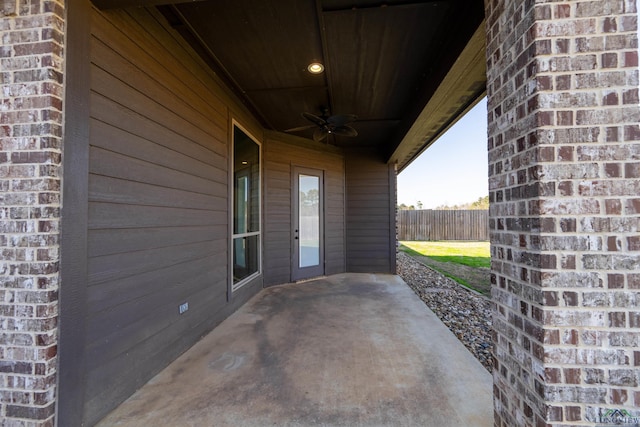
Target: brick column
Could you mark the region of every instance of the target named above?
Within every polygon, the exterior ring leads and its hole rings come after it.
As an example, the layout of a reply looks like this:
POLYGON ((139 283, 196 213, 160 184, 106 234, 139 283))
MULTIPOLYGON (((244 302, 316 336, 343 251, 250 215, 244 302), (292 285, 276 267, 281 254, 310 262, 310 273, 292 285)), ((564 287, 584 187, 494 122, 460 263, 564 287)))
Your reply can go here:
POLYGON ((638 88, 638 16, 636 0, 486 0, 487 30, 490 215, 492 254, 495 343, 494 395, 496 426, 591 426, 625 416, 640 416, 640 352, 638 346, 640 339, 640 119, 638 88))
POLYGON ((62 133, 62 57, 64 13, 62 0, 0 0, 0 146, 0 297, 0 417, 7 425, 52 426, 54 422, 56 374, 58 275, 60 200, 60 176, 62 133))

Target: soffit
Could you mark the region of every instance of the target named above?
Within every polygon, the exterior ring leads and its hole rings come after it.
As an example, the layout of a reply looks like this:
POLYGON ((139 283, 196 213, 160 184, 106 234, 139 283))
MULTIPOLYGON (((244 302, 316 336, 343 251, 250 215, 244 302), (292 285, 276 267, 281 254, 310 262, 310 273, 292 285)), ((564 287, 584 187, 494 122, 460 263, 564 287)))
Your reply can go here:
MULTIPOLYGON (((267 129, 280 132, 309 124, 300 113, 356 114, 359 119, 351 125, 359 132, 355 138, 330 135, 327 141, 336 146, 375 147, 388 161, 397 162, 401 169, 485 92, 484 41, 482 27, 484 10, 482 0, 388 1, 346 0, 203 0, 192 2, 174 2, 159 7, 167 19, 208 61, 216 73, 220 74, 267 129), (314 60, 325 64, 325 73, 318 75, 311 75, 305 67, 314 60), (451 73, 465 72, 465 77, 451 85, 451 73), (448 85, 443 98, 443 84, 448 85)), ((160 4, 160 0, 94 0, 99 7, 160 4)), ((311 139, 313 130, 295 134, 311 139)))

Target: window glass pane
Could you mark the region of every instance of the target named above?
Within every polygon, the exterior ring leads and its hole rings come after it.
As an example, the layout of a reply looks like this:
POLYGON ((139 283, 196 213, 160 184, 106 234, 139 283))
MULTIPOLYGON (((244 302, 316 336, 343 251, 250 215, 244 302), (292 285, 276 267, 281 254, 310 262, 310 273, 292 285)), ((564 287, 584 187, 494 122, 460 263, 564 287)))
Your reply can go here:
POLYGON ((299 268, 319 265, 320 259, 320 186, 319 177, 300 174, 299 180, 299 268))
POLYGON ((259 148, 258 144, 237 127, 234 127, 234 209, 233 234, 239 234, 259 231, 260 211, 260 169, 259 148))
POLYGON ((247 233, 249 230, 249 213, 247 209, 249 201, 248 200, 248 185, 249 181, 248 176, 236 174, 235 193, 234 227, 234 234, 238 234, 247 233))
POLYGON ((260 231, 260 186, 260 148, 258 144, 237 126, 233 127, 233 175, 231 179, 232 193, 231 207, 233 212, 232 227, 232 270, 233 280, 232 291, 246 283, 247 279, 260 271, 261 242, 260 231))
POLYGON ((259 236, 255 235, 253 236, 234 238, 233 241, 233 283, 235 284, 257 272, 259 268, 259 236))

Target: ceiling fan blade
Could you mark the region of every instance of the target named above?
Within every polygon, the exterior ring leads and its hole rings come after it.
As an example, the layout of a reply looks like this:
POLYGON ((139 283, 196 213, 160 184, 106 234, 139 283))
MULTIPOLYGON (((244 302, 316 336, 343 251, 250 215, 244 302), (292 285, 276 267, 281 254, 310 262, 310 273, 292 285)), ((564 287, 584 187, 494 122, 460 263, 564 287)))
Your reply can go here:
POLYGON ((326 128, 322 127, 323 128, 317 128, 314 132, 313 137, 314 141, 318 142, 321 141, 326 138, 329 132, 326 128))
POLYGON ((303 112, 302 115, 304 118, 314 123, 318 126, 322 126, 326 125, 327 122, 322 118, 317 116, 310 113, 303 112))
POLYGON ((336 127, 336 128, 331 131, 331 133, 341 136, 354 137, 358 135, 358 133, 354 128, 345 125, 345 126, 336 127))
POLYGON ((327 122, 336 127, 344 126, 345 124, 350 123, 356 120, 357 120, 357 116, 352 114, 340 114, 342 115, 338 115, 330 116, 327 120, 327 122))
POLYGON ((302 126, 289 129, 288 129, 283 132, 297 132, 314 128, 316 128, 316 125, 305 125, 307 126, 302 126))

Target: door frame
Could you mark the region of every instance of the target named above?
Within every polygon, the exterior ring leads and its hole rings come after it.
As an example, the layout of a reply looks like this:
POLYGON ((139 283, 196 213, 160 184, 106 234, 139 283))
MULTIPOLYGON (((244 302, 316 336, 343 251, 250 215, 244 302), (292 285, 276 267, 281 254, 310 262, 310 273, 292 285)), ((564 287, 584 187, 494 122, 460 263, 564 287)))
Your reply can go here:
POLYGON ((291 281, 297 281, 325 275, 325 239, 324 232, 325 226, 324 197, 325 193, 324 188, 324 170, 298 166, 293 166, 292 171, 292 182, 291 207, 292 211, 291 232, 291 249, 292 253, 291 274, 291 281), (319 261, 318 265, 306 267, 299 267, 300 263, 299 231, 299 179, 300 175, 317 176, 319 179, 319 261))

